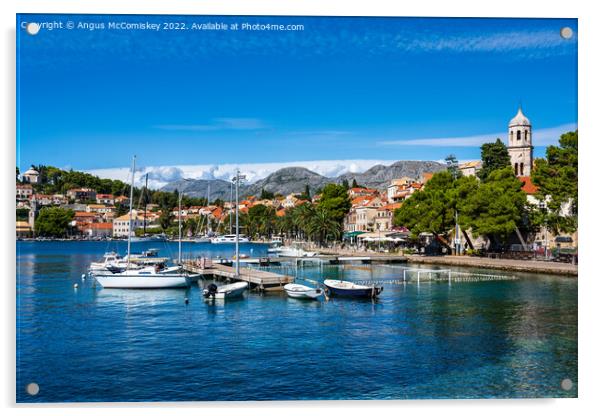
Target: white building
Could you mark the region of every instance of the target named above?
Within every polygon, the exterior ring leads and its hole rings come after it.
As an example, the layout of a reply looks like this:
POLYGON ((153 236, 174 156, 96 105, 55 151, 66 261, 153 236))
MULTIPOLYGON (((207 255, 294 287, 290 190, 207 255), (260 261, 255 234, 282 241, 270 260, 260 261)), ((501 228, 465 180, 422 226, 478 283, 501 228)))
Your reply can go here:
POLYGON ((38 183, 39 179, 39 172, 33 168, 33 166, 25 172, 22 176, 23 181, 29 183, 38 183))
POLYGON ((515 117, 510 120, 509 125, 509 143, 508 150, 513 168, 516 176, 530 176, 533 165, 533 159, 532 132, 531 124, 529 120, 522 112, 522 108, 520 106, 515 117))
POLYGON ((33 194, 33 187, 29 184, 17 184, 16 187, 16 199, 19 200, 25 200, 32 196, 33 194))
MULTIPOLYGON (((128 213, 124 215, 113 220, 113 237, 128 237, 130 215, 128 213)), ((139 215, 133 210, 132 217, 132 225, 131 230, 133 236, 136 229, 144 227, 144 222, 145 220, 143 216, 139 215)), ((148 221, 147 224, 148 227, 148 221)))

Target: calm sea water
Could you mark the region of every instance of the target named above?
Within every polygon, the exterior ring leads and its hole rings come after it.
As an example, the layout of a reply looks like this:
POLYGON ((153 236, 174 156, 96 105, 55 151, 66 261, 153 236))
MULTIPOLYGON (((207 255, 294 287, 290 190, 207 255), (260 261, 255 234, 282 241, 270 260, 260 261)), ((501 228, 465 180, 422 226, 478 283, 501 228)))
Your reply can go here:
MULTIPOLYGON (((103 242, 17 242, 17 401, 24 402, 356 399, 536 397, 577 397, 577 279, 537 275, 517 275, 519 280, 464 283, 387 284, 378 302, 334 299, 327 302, 311 302, 289 299, 284 294, 250 295, 241 300, 211 304, 204 302, 199 288, 145 291, 103 289, 94 285, 93 279, 80 279, 90 262, 98 259, 110 246, 103 242), (39 383, 40 393, 30 397, 24 390, 29 382, 39 383), (563 378, 574 381, 569 392, 560 388, 563 378)), ((357 280, 399 278, 400 267, 358 266, 307 268, 298 273, 311 279, 342 278, 357 280)), ((232 246, 184 243, 186 253, 232 256, 232 246)), ((137 243, 135 248, 159 247, 164 255, 177 253, 177 244, 137 243)), ((266 254, 266 245, 244 244, 241 252, 257 256, 266 254)), ((119 248, 123 254, 126 244, 120 243, 119 248)))

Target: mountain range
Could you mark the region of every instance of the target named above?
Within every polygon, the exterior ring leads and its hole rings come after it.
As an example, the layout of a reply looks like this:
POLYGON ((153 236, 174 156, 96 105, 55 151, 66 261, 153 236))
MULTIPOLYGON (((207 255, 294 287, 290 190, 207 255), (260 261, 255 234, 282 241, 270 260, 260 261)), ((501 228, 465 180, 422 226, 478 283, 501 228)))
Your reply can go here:
MULTIPOLYGON (((259 196, 262 190, 284 195, 303 192, 308 184, 312 193, 329 183, 341 183, 346 179, 350 185, 355 180, 359 185, 382 190, 388 186, 391 180, 405 176, 413 178, 420 179, 423 173, 440 171, 446 168, 445 164, 432 161, 398 161, 389 166, 381 165, 376 165, 362 173, 346 173, 336 177, 326 177, 303 167, 290 167, 282 168, 262 179, 250 184, 241 184, 239 191, 240 196, 259 196)), ((201 179, 197 180, 180 180, 169 183, 160 189, 166 191, 181 190, 184 194, 194 197, 206 197, 210 186, 210 200, 219 199, 229 200, 231 189, 230 182, 219 179, 201 179)))

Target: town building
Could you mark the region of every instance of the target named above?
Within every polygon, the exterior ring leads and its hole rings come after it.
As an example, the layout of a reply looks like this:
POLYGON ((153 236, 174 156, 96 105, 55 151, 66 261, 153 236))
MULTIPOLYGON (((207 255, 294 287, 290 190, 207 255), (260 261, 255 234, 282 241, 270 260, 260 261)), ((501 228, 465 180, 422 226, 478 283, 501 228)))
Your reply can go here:
POLYGON ((53 205, 54 201, 53 195, 35 194, 33 194, 31 198, 31 199, 36 201, 39 206, 48 206, 53 205))
MULTIPOLYGON (((113 220, 113 237, 128 237, 129 226, 130 222, 130 214, 128 213, 119 217, 118 217, 113 220)), ((146 219, 144 215, 139 215, 136 210, 132 210, 132 225, 131 230, 133 235, 136 229, 145 227, 145 221, 147 226, 151 222, 146 219)))
POLYGON ((92 189, 88 188, 75 188, 67 191, 66 196, 77 201, 81 201, 96 200, 96 191, 92 189))
POLYGON ((108 238, 112 237, 113 233, 113 224, 109 222, 102 222, 98 223, 93 223, 87 224, 80 229, 87 237, 92 238, 108 238))
POLYGON ((480 160, 476 160, 478 161, 471 161, 460 164, 458 167, 463 176, 476 176, 477 172, 481 171, 482 165, 482 161, 480 160))
POLYGON ((18 184, 20 183, 16 184, 16 199, 19 200, 25 200, 30 198, 33 194, 33 188, 31 184, 18 184))
POLYGON ((97 204, 112 205, 114 205, 115 201, 115 197, 111 194, 97 194, 96 196, 96 200, 97 204))
POLYGON ((533 166, 532 128, 530 120, 523 114, 521 106, 517 113, 510 121, 508 127, 508 141, 509 139, 508 151, 511 160, 511 164, 514 170, 516 176, 530 177, 533 166))
POLYGON ((375 224, 375 229, 378 231, 388 231, 393 229, 393 216, 395 210, 401 207, 402 203, 393 203, 382 206, 377 209, 377 214, 374 220, 375 224))
POLYGON ((22 178, 23 182, 32 184, 36 184, 39 182, 39 178, 40 174, 33 166, 29 169, 24 173, 23 172, 22 178))

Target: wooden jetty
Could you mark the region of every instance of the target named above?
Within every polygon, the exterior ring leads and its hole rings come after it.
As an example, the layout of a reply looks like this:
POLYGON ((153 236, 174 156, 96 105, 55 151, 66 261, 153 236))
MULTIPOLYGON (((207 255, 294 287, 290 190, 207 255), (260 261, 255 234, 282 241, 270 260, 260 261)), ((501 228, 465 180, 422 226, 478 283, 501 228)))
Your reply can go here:
POLYGON ((183 264, 185 269, 191 272, 200 274, 204 277, 225 279, 231 281, 243 281, 249 283, 251 290, 266 291, 279 291, 283 290, 283 286, 294 281, 294 277, 286 275, 245 267, 240 267, 240 273, 237 277, 235 267, 223 264, 207 262, 201 264, 197 261, 188 261, 183 264))

